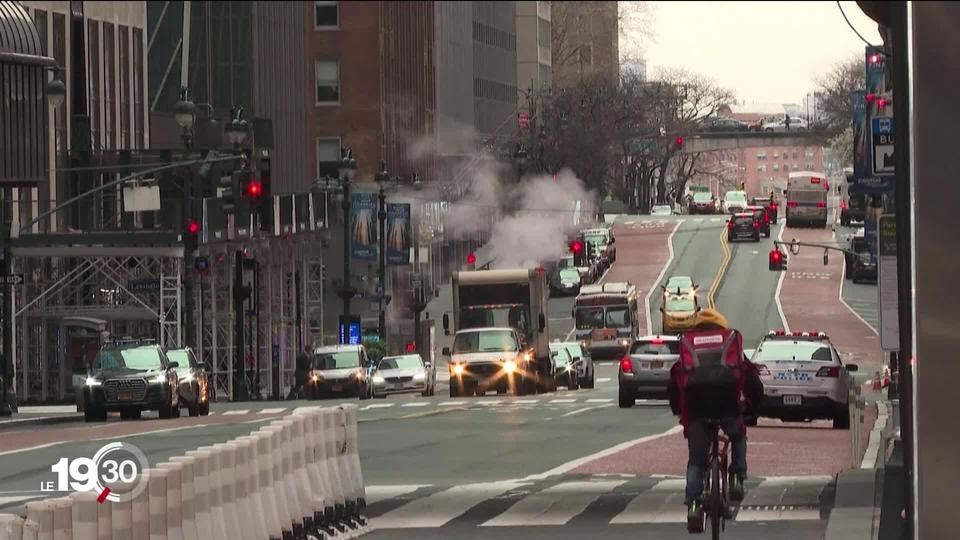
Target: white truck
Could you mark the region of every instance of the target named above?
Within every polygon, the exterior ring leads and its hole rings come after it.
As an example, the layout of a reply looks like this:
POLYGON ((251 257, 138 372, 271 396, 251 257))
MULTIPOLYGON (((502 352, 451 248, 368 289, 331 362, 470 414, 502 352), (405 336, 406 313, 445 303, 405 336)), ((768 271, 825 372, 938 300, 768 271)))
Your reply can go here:
POLYGON ((552 391, 556 389, 555 368, 549 345, 548 321, 546 315, 548 296, 548 285, 545 270, 532 269, 465 271, 454 273, 452 279, 453 305, 453 321, 447 313, 442 316, 445 335, 455 334, 453 350, 444 347, 443 354, 450 357, 450 397, 475 394, 481 395, 492 387, 501 393, 532 394, 538 391, 552 391))

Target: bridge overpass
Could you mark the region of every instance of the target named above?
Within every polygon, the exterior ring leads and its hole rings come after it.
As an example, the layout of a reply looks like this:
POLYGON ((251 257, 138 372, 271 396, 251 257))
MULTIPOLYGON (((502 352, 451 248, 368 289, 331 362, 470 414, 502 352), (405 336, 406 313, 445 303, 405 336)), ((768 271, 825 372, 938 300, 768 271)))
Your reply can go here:
POLYGON ((690 154, 722 150, 733 150, 743 148, 770 147, 775 146, 797 146, 824 145, 835 133, 824 130, 793 130, 789 132, 715 132, 691 134, 684 137, 682 152, 690 154))

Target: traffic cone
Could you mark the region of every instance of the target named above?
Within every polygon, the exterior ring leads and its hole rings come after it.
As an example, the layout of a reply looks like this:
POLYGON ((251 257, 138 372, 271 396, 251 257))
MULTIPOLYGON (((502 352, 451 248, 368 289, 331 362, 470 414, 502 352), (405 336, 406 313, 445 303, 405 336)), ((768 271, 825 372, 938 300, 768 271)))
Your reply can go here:
POLYGON ((882 387, 881 384, 881 380, 880 373, 881 372, 877 371, 873 380, 872 389, 874 391, 880 391, 882 387))

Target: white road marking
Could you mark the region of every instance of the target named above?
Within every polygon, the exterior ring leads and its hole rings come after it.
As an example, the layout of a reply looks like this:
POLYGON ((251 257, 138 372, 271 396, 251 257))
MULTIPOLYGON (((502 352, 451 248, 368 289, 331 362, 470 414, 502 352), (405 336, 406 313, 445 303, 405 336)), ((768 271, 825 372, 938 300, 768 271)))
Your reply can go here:
POLYGON ((710 222, 720 222, 724 220, 723 218, 711 218, 710 222))
POLYGON ((500 405, 505 403, 505 401, 503 400, 483 400, 475 402, 477 403, 484 406, 495 406, 500 405))
MULTIPOLYGON (((852 314, 872 331, 875 335, 879 335, 879 334, 876 328, 868 322, 856 311, 847 303, 843 297, 843 289, 845 284, 846 278, 845 274, 846 270, 846 264, 842 265, 839 295, 839 300, 852 314)), ((835 241, 836 237, 836 233, 834 230, 832 237, 835 241)))
POLYGON ((465 404, 469 403, 466 401, 445 401, 447 402, 443 402, 436 404, 439 406, 452 406, 465 404))
POLYGON ((754 255, 758 255, 760 252, 756 250, 753 250, 752 253, 754 255))
POLYGON ((427 402, 409 402, 411 403, 407 403, 400 405, 403 407, 424 407, 430 404, 427 402))
POLYGON ((574 399, 554 399, 549 401, 549 403, 553 404, 570 403, 574 403, 578 400, 574 399))
POLYGON ((518 400, 513 400, 512 403, 525 404, 534 404, 539 402, 539 400, 535 399, 516 399, 518 400))
POLYGON ((247 409, 240 409, 236 410, 229 410, 222 413, 224 415, 244 415, 249 413, 250 411, 247 409))
POLYGON ((266 408, 259 411, 258 410, 258 414, 273 414, 285 412, 286 408, 266 408))
POLYGON ((481 502, 501 495, 506 492, 530 484, 516 481, 502 481, 487 483, 460 485, 411 502, 372 520, 373 526, 378 529, 421 528, 440 527, 468 511, 481 502))
POLYGON ((587 403, 609 403, 613 401, 613 398, 591 398, 586 400, 587 403))
POLYGON ((605 480, 601 481, 579 481, 562 483, 523 498, 503 513, 480 526, 527 526, 564 525, 573 518, 583 512, 589 505, 603 494, 612 490, 626 482, 625 480, 605 480))
POLYGON ((581 466, 592 461, 620 452, 633 446, 675 434, 681 431, 682 427, 678 425, 661 433, 647 436, 639 438, 616 445, 592 454, 575 459, 560 465, 543 473, 527 476, 524 480, 541 480, 554 475, 564 474, 581 466))
POLYGON ((76 405, 56 405, 52 406, 20 406, 18 409, 19 413, 73 413, 78 414, 76 407, 76 405))
POLYGON ((406 495, 414 492, 429 485, 376 485, 365 487, 365 500, 368 505, 406 495))
POLYGON ((597 378, 596 381, 597 382, 603 383, 610 382, 612 379, 608 377, 600 377, 602 378, 597 378))
POLYGON ((394 403, 383 403, 379 404, 372 404, 359 408, 360 411, 374 409, 389 408, 394 406, 394 403))
POLYGON ((562 414, 561 417, 566 417, 576 415, 593 410, 605 408, 613 406, 612 404, 604 404, 600 405, 590 406, 562 414))
POLYGON ((662 280, 674 257, 674 253, 672 241, 674 236, 679 228, 685 220, 680 218, 667 239, 668 251, 669 253, 668 258, 656 279, 653 283, 644 300, 646 313, 647 335, 653 334, 652 330, 653 326, 650 308, 650 299, 657 285, 662 280))
POLYGON ((683 494, 686 478, 668 478, 660 481, 649 490, 641 493, 632 499, 627 505, 622 512, 611 520, 609 524, 664 523, 673 523, 686 521, 686 510, 683 505, 683 494), (665 491, 670 493, 665 495, 665 491))
POLYGON ((697 222, 703 222, 704 220, 704 218, 696 218, 692 221, 697 222))

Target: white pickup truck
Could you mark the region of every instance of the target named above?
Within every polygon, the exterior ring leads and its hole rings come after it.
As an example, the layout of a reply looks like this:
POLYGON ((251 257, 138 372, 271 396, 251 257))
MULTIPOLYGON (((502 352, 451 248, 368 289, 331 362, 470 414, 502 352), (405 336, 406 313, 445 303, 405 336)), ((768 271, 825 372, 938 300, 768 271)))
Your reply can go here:
POLYGON ((524 349, 520 335, 514 329, 505 327, 463 329, 455 334, 452 351, 447 347, 442 353, 450 357, 450 396, 455 397, 485 394, 490 388, 495 389, 500 394, 512 393, 518 395, 536 392, 533 364, 534 356, 532 350, 524 349))

